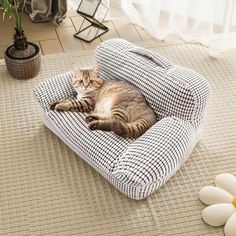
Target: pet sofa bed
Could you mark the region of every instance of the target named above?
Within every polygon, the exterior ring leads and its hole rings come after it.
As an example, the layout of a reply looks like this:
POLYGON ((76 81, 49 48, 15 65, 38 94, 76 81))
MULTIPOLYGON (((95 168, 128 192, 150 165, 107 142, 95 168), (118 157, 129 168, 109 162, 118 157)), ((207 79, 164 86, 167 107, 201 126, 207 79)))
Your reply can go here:
POLYGON ((209 98, 210 88, 206 79, 192 70, 170 63, 157 53, 137 46, 122 39, 110 39, 98 45, 95 55, 95 61, 100 65, 100 74, 104 80, 111 79, 123 80, 133 84, 139 89, 157 115, 159 121, 141 136, 135 140, 119 137, 112 132, 94 131, 89 130, 85 121, 85 114, 74 112, 60 112, 50 109, 50 104, 56 100, 72 98, 75 92, 70 81, 73 76, 71 72, 59 75, 39 84, 35 89, 35 93, 44 111, 44 123, 52 131, 75 152, 123 193, 131 198, 139 200, 145 198, 156 190, 168 180, 180 167, 186 161, 198 140, 206 106, 209 98))

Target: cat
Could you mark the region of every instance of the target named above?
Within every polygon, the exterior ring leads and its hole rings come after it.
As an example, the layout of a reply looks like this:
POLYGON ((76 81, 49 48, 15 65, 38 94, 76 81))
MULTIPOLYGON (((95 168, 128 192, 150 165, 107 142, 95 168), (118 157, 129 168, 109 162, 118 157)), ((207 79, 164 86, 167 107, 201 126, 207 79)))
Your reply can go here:
POLYGON ((68 99, 66 100, 56 101, 51 104, 51 109, 58 111, 73 111, 90 113, 86 117, 85 121, 88 123, 88 127, 92 130, 112 131, 119 136, 130 138, 137 138, 149 129, 157 120, 155 113, 148 105, 144 97, 137 88, 127 82, 115 80, 104 80, 100 77, 98 64, 91 69, 82 69, 74 72, 74 78, 72 83, 77 93, 77 100, 72 100, 68 99))

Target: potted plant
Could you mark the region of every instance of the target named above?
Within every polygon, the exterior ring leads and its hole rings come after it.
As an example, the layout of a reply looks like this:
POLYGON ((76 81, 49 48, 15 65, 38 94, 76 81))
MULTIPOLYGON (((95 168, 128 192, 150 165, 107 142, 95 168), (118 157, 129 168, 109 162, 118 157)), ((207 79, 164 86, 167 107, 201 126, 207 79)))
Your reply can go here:
POLYGON ((15 78, 20 79, 27 79, 35 77, 39 72, 41 64, 40 49, 37 45, 31 42, 28 42, 23 29, 22 24, 22 15, 24 11, 25 5, 26 0, 0 0, 0 8, 3 15, 3 20, 6 15, 15 22, 15 26, 14 43, 7 48, 5 52, 5 59, 6 65, 10 75, 15 78))

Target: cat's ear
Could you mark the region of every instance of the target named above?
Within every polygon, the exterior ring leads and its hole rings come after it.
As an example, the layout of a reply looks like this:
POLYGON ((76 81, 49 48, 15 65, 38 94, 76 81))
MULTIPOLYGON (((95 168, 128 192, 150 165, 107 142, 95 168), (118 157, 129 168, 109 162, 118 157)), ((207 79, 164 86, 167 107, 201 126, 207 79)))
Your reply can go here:
POLYGON ((98 74, 99 74, 99 65, 97 64, 96 63, 93 67, 93 73, 98 74))
POLYGON ((74 65, 72 71, 72 72, 74 75, 74 76, 80 73, 81 69, 80 71, 80 67, 79 69, 76 65, 74 65))

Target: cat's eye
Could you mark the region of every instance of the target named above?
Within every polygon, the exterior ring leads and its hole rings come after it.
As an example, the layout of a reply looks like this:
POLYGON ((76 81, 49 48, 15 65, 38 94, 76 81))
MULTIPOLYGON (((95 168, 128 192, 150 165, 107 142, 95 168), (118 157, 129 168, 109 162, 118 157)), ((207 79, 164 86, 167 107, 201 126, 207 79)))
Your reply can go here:
POLYGON ((93 82, 94 81, 90 80, 89 84, 92 84, 93 82))
POLYGON ((83 80, 80 80, 80 83, 83 84, 83 80))

